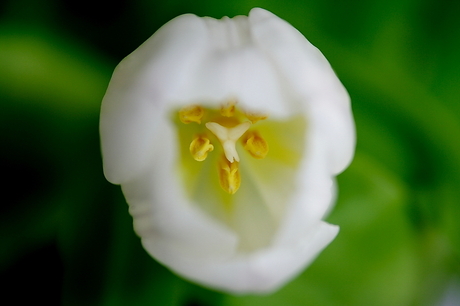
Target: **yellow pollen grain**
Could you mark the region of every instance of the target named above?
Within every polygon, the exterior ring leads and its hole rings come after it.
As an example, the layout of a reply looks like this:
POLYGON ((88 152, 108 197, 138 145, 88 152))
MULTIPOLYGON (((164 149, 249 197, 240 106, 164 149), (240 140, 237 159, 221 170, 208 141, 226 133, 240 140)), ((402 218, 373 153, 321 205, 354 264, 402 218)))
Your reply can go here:
POLYGON ((257 159, 261 159, 265 158, 269 150, 268 144, 262 136, 256 131, 248 131, 243 139, 244 149, 252 155, 250 156, 252 156, 257 159))
POLYGON ((236 102, 234 101, 230 101, 225 103, 221 106, 220 113, 221 115, 225 117, 233 117, 235 113, 235 108, 236 102))
POLYGON ((259 121, 264 120, 268 118, 268 115, 253 113, 245 113, 246 118, 247 118, 254 124, 259 121))
POLYGON ((195 122, 199 124, 201 123, 201 120, 204 114, 204 110, 205 109, 200 106, 196 105, 192 105, 190 106, 186 106, 182 108, 179 112, 179 117, 181 122, 188 124, 192 122, 195 122))
POLYGON ((230 162, 224 155, 220 158, 218 166, 219 182, 224 191, 228 192, 229 194, 233 194, 239 189, 241 182, 241 178, 239 169, 239 165, 238 161, 230 162))
POLYGON ((209 152, 213 151, 214 147, 210 142, 210 141, 206 136, 197 135, 191 143, 189 148, 192 156, 196 161, 203 161, 206 159, 209 152))

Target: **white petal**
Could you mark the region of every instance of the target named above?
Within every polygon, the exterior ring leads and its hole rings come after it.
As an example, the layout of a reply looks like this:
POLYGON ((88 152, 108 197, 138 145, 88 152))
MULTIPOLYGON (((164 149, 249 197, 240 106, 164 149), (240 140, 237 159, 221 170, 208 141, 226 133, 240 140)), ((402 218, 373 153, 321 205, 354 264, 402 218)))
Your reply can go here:
POLYGON ((338 231, 338 227, 322 222, 315 224, 314 229, 304 233, 302 238, 294 247, 270 249, 247 255, 241 254, 224 261, 220 259, 214 260, 192 261, 179 253, 172 254, 173 258, 165 258, 165 264, 171 263, 170 268, 199 283, 215 288, 236 293, 260 293, 273 291, 281 286, 293 277, 301 272, 304 267, 317 257, 320 251, 334 239, 338 231))
POLYGON ((284 87, 284 82, 265 54, 254 45, 250 31, 247 17, 238 16, 232 19, 226 18, 219 20, 205 18, 207 29, 206 49, 201 55, 196 57, 196 65, 190 69, 182 72, 187 76, 189 82, 183 87, 174 93, 172 100, 181 101, 199 101, 203 103, 218 101, 222 102, 236 98, 240 105, 255 112, 265 111, 276 117, 285 117, 297 113, 296 104, 290 103, 291 97, 284 87))
POLYGON ((123 192, 130 207, 130 212, 133 216, 135 230, 141 238, 146 249, 156 258, 168 265, 174 264, 176 256, 191 260, 225 259, 234 254, 237 246, 237 239, 235 235, 194 207, 187 197, 180 180, 176 175, 177 149, 175 132, 169 123, 169 118, 164 118, 159 125, 159 140, 165 143, 163 150, 155 153, 151 165, 144 174, 122 185, 123 192))
POLYGON ((355 135, 353 119, 350 108, 349 96, 343 86, 338 79, 327 61, 319 50, 308 42, 304 36, 285 21, 263 9, 256 8, 250 11, 249 20, 254 41, 277 66, 279 72, 296 93, 300 96, 312 122, 312 128, 317 129, 314 133, 320 133, 323 137, 324 141, 327 146, 326 153, 330 159, 332 173, 336 174, 342 171, 351 161, 354 152, 355 142, 355 135))
MULTIPOLYGON (((152 174, 144 176, 123 185, 123 191, 130 206, 130 211, 134 218, 136 232, 141 236, 143 245, 150 254, 177 273, 199 283, 215 288, 236 293, 267 292, 277 289, 297 274, 317 256, 319 252, 333 240, 338 231, 338 227, 323 222, 316 216, 307 217, 302 209, 303 205, 295 205, 296 209, 287 219, 292 219, 296 225, 309 225, 295 228, 295 232, 287 233, 283 231, 284 237, 272 246, 254 253, 247 254, 238 252, 238 238, 232 233, 191 206, 180 190, 177 179, 171 171, 175 161, 173 147, 166 152, 166 157, 153 165, 152 174)), ((166 138, 173 136, 167 127, 162 134, 166 138)))
POLYGON ((100 130, 105 174, 108 180, 114 183, 120 184, 134 177, 144 170, 149 163, 154 150, 161 149, 162 144, 158 140, 158 118, 165 115, 165 104, 170 100, 168 95, 173 92, 185 82, 183 71, 187 70, 189 66, 194 64, 196 56, 206 45, 206 30, 203 20, 193 15, 182 15, 167 23, 142 45, 118 65, 114 73, 102 103, 101 109, 100 130))
POLYGON ((292 199, 292 203, 276 238, 275 244, 285 245, 293 245, 302 240, 303 233, 313 228, 316 221, 324 218, 331 209, 335 199, 336 192, 334 181, 329 172, 329 164, 326 156, 324 156, 321 146, 323 142, 320 135, 311 135, 307 142, 310 147, 309 153, 309 158, 306 158, 300 166, 296 182, 298 183, 296 191, 292 199))

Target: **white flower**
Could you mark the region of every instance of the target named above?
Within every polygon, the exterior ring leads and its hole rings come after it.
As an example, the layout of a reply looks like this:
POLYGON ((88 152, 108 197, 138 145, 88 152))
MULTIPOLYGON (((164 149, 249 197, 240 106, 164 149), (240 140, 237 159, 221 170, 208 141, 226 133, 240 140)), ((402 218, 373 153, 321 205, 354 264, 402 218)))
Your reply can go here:
POLYGON ((338 227, 322 221, 335 199, 334 176, 348 165, 354 152, 355 134, 348 95, 323 55, 289 24, 267 11, 255 7, 249 15, 217 20, 188 14, 180 16, 169 22, 119 64, 114 73, 102 104, 100 128, 105 175, 110 182, 121 185, 134 221, 135 230, 142 240, 143 246, 152 256, 178 274, 206 286, 234 293, 268 292, 278 288, 301 271, 338 234, 338 227))

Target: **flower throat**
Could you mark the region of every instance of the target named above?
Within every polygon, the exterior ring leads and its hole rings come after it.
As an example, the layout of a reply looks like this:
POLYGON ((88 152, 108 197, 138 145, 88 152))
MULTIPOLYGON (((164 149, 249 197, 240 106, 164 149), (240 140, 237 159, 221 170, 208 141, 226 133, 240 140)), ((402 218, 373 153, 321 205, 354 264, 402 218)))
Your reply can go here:
POLYGON ((253 157, 257 159, 261 159, 265 158, 269 150, 268 144, 257 129, 254 127, 258 121, 265 120, 268 116, 264 114, 259 114, 244 112, 238 109, 235 101, 229 101, 221 105, 220 109, 210 109, 197 105, 184 106, 179 112, 179 118, 182 124, 187 124, 198 125, 197 130, 190 142, 189 151, 194 160, 200 162, 204 161, 213 150, 220 145, 221 152, 217 164, 219 183, 223 190, 230 194, 236 193, 241 185, 241 176, 239 166, 240 158, 236 149, 237 142, 240 141, 246 151, 253 157))

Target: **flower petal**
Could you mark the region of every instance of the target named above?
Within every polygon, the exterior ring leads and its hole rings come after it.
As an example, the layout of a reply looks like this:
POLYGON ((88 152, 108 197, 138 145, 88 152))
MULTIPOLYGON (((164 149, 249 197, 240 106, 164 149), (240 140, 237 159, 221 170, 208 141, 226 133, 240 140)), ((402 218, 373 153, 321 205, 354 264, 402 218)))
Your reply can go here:
POLYGON ((277 289, 297 274, 317 256, 321 250, 333 240, 338 232, 338 227, 323 222, 314 225, 314 230, 303 233, 303 239, 294 247, 263 250, 259 252, 246 255, 239 255, 225 261, 220 259, 214 260, 208 258, 202 261, 192 261, 179 253, 173 253, 171 258, 160 259, 173 270, 199 283, 215 288, 240 294, 247 293, 266 293, 277 289))
POLYGON ((256 44, 274 63, 279 68, 279 72, 292 87, 292 91, 299 95, 312 122, 311 127, 319 130, 312 132, 322 134, 326 148, 325 154, 329 155, 331 166, 331 173, 336 174, 342 171, 351 161, 354 152, 355 142, 355 133, 353 119, 351 112, 349 96, 343 86, 338 79, 327 61, 319 50, 309 43, 303 35, 285 21, 265 10, 258 8, 254 8, 249 15, 252 36, 256 44))
POLYGON ((135 51, 124 59, 117 67, 113 75, 101 106, 100 130, 105 174, 108 180, 113 183, 120 184, 134 177, 145 169, 154 151, 162 147, 157 138, 158 117, 164 116, 165 103, 170 100, 168 95, 173 92, 185 82, 183 71, 187 70, 189 66, 194 64, 196 54, 201 53, 204 47, 206 38, 206 30, 203 20, 194 15, 187 14, 177 17, 165 25, 135 51))
MULTIPOLYGON (((189 205, 186 198, 181 194, 177 179, 170 171, 175 160, 171 157, 155 164, 153 173, 123 185, 123 191, 130 206, 130 211, 135 221, 136 232, 141 236, 144 247, 151 255, 174 271, 192 280, 211 287, 236 293, 269 292, 281 286, 298 273, 317 256, 319 252, 333 240, 338 231, 338 227, 322 222, 317 217, 315 222, 307 222, 310 226, 296 227, 294 236, 292 232, 287 234, 290 239, 283 238, 272 246, 254 253, 238 253, 238 238, 231 232, 189 205)), ((298 224, 303 224, 308 220, 302 218, 297 214, 302 209, 297 209, 291 216, 296 216, 298 224)), ((168 156, 174 156, 173 152, 166 152, 168 156)))
POLYGON ((284 80, 280 78, 267 56, 254 44, 247 17, 239 16, 231 19, 225 17, 220 20, 209 18, 204 18, 207 30, 206 35, 206 47, 202 54, 196 57, 196 65, 190 69, 182 72, 189 80, 180 90, 176 91, 172 100, 181 101, 199 101, 203 103, 210 103, 221 102, 231 99, 237 98, 238 103, 248 110, 259 111, 265 111, 277 118, 284 118, 297 113, 296 105, 291 103, 290 93, 284 87, 284 80))
POLYGON ((141 175, 123 184, 122 188, 126 199, 130 206, 130 212, 133 216, 136 233, 140 236, 145 247, 153 256, 161 261, 165 261, 166 265, 174 264, 176 256, 182 256, 188 260, 206 260, 210 258, 219 259, 230 257, 235 253, 237 245, 237 237, 223 226, 206 215, 191 204, 175 171, 177 162, 177 145, 175 141, 175 132, 167 121, 168 117, 159 122, 159 140, 166 144, 160 155, 153 155, 152 165, 141 175))

